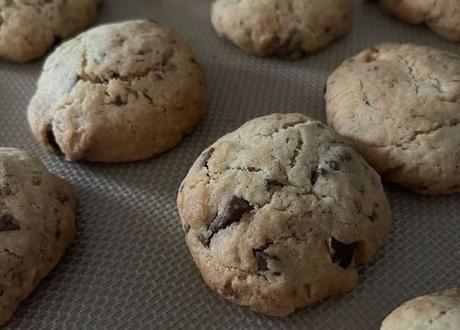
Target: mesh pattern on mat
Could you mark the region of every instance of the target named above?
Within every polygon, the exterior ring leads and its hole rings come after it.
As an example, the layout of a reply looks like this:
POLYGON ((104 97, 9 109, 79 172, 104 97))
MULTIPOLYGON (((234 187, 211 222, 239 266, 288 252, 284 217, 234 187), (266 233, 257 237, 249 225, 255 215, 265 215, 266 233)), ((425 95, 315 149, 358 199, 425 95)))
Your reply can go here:
POLYGON ((225 301, 207 288, 192 261, 184 242, 175 205, 176 190, 188 169, 201 150, 225 133, 234 129, 250 118, 273 112, 302 112, 324 121, 323 90, 328 74, 346 58, 366 47, 385 41, 410 42, 433 46, 459 53, 460 46, 443 41, 425 28, 411 26, 386 16, 370 1, 355 1, 355 21, 352 33, 323 51, 297 62, 255 58, 216 38, 209 21, 210 0, 106 0, 99 19, 100 23, 140 17, 151 18, 174 29, 191 47, 207 71, 209 113, 195 133, 176 148, 160 157, 135 164, 117 165, 87 164, 70 164, 45 153, 32 138, 25 119, 26 107, 40 72, 42 61, 26 65, 17 65, 0 62, 0 145, 24 148, 43 160, 51 170, 74 184, 78 192, 78 232, 75 242, 59 265, 21 306, 7 327, 29 329, 98 328, 240 328, 377 329, 384 316, 402 301, 419 294, 459 285, 458 241, 460 233, 460 196, 432 197, 419 196, 392 186, 386 186, 394 213, 394 225, 390 237, 374 263, 362 273, 359 286, 349 295, 331 299, 283 319, 263 317, 225 301))

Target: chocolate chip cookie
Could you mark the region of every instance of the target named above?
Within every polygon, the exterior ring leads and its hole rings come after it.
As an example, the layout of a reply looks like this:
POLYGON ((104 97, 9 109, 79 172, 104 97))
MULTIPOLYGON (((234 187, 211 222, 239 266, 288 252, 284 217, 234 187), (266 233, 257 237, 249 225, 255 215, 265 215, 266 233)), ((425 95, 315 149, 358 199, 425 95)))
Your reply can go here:
POLYGON ((329 296, 350 291, 357 285, 357 266, 370 261, 383 244, 389 232, 391 221, 390 208, 378 175, 339 135, 320 122, 299 114, 274 114, 249 121, 237 130, 223 137, 204 151, 191 168, 179 191, 177 202, 187 244, 194 260, 207 284, 224 297, 266 315, 282 316, 329 296))
POLYGON ((46 61, 36 92, 29 106, 28 117, 32 131, 39 142, 52 152, 64 154, 69 161, 85 160, 103 162, 122 162, 142 160, 159 154, 175 146, 198 123, 205 111, 205 98, 204 73, 189 49, 170 30, 150 21, 139 20, 105 25, 94 28, 61 45, 46 61))
POLYGON ((408 330, 416 330, 420 329, 431 330, 456 330, 460 328, 460 288, 453 288, 436 293, 419 297, 404 303, 388 315, 384 320, 380 329, 383 330, 397 330, 401 329, 408 330))
POLYGON ((48 49, 52 47, 54 43, 66 38, 84 29, 95 21, 97 14, 99 0, 0 0, 0 57, 9 60, 17 62, 27 62, 38 58, 44 55, 48 49))
POLYGON ((11 148, 0 148, 0 325, 6 323, 16 309, 21 300, 25 299, 46 275, 54 268, 73 239, 75 232, 75 197, 72 187, 64 181, 48 172, 41 162, 31 157, 25 152, 11 148))
POLYGON ((255 0, 216 0, 212 7, 211 17, 214 28, 218 35, 229 40, 242 49, 252 54, 261 56, 274 55, 288 55, 294 58, 298 58, 303 54, 317 51, 349 31, 352 20, 352 0, 255 0))
POLYGON ((327 84, 326 109, 328 122, 338 132, 349 139, 354 146, 375 169, 386 179, 400 184, 420 193, 429 194, 443 194, 460 192, 460 56, 436 49, 409 44, 383 44, 365 50, 344 62, 330 77, 327 84))
POLYGON ((456 0, 381 0, 380 4, 383 10, 389 14, 395 16, 404 21, 414 24, 425 24, 438 35, 448 40, 456 42, 460 42, 460 1, 456 0))

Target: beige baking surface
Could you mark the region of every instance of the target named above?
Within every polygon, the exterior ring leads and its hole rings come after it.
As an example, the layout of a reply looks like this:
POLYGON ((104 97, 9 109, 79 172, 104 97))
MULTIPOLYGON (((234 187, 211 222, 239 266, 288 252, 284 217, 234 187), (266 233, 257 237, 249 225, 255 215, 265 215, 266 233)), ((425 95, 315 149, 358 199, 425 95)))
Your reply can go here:
POLYGON ((298 62, 286 62, 275 59, 259 59, 245 54, 229 44, 217 39, 209 23, 209 0, 105 0, 99 22, 111 22, 133 18, 151 18, 175 29, 192 47, 207 73, 209 114, 195 133, 172 151, 155 159, 129 165, 71 164, 45 153, 32 138, 25 119, 26 106, 33 92, 42 64, 18 65, 0 62, 0 145, 24 148, 42 159, 51 170, 73 183, 78 191, 78 233, 75 243, 61 263, 22 305, 9 325, 11 329, 116 328, 186 328, 245 329, 250 328, 301 329, 376 329, 384 316, 402 301, 422 293, 460 285, 459 243, 460 231, 460 195, 444 197, 424 197, 387 185, 394 214, 394 225, 390 238, 374 263, 362 272, 359 285, 350 295, 331 299, 283 319, 263 317, 224 300, 207 288, 192 261, 185 245, 175 206, 176 190, 188 169, 201 150, 225 133, 234 129, 250 118, 273 112, 301 112, 323 120, 323 90, 328 74, 347 57, 364 48, 383 41, 415 42, 460 53, 460 46, 443 41, 423 27, 413 27, 383 15, 372 2, 355 1, 355 21, 352 33, 325 50, 298 62))

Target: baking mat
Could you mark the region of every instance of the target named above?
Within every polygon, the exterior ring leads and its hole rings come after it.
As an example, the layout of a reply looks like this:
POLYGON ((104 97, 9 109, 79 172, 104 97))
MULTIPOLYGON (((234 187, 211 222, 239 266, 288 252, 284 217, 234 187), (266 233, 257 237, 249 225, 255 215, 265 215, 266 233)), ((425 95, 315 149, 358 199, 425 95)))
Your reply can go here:
POLYGON ((43 61, 21 66, 0 61, 0 145, 21 147, 43 160, 50 170, 71 182, 78 191, 78 232, 75 242, 59 265, 22 305, 6 328, 17 329, 150 328, 172 329, 183 328, 231 329, 267 328, 284 329, 377 329, 383 317, 402 301, 420 294, 460 285, 459 245, 460 229, 460 195, 437 197, 420 196, 390 185, 386 186, 394 214, 394 224, 390 237, 374 263, 362 272, 359 286, 349 295, 329 299, 322 303, 282 319, 265 317, 228 302, 207 288, 188 253, 180 226, 175 204, 176 192, 181 180, 201 150, 225 133, 235 129, 248 119, 273 112, 301 112, 324 121, 323 89, 328 75, 346 58, 365 48, 384 41, 412 42, 460 53, 460 46, 443 41, 424 27, 414 27, 383 15, 372 1, 355 1, 354 26, 350 34, 323 51, 297 62, 252 57, 216 37, 210 24, 209 15, 210 0, 105 0, 98 23, 111 22, 133 18, 151 18, 174 29, 191 47, 207 72, 209 113, 194 134, 173 150, 157 158, 133 164, 106 165, 102 164, 69 163, 45 153, 32 138, 26 122, 26 108, 34 89, 43 61))

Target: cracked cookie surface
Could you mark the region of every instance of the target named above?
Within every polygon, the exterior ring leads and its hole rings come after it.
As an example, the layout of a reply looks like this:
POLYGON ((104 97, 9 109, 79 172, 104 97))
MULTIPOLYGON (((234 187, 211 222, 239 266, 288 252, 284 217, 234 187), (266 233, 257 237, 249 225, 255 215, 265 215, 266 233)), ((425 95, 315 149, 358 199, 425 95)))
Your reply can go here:
POLYGON ((384 320, 380 329, 383 330, 399 330, 397 329, 412 330, 424 329, 429 330, 452 330, 459 329, 460 325, 460 288, 452 288, 443 291, 419 297, 406 302, 389 314, 384 320))
POLYGON ((96 27, 61 45, 46 61, 36 92, 29 106, 28 117, 32 131, 39 142, 52 152, 63 153, 70 161, 83 160, 105 162, 115 162, 136 161, 157 155, 175 146, 186 134, 190 133, 205 112, 205 80, 203 71, 188 48, 168 29, 149 21, 130 21, 96 27))
POLYGON ((346 33, 350 29, 352 18, 352 0, 238 0, 218 0, 212 5, 211 16, 212 23, 218 35, 231 41, 242 49, 250 53, 261 56, 278 55, 288 55, 294 58, 299 57, 305 53, 315 52, 346 33))
POLYGON ((249 121, 237 130, 223 137, 204 151, 191 168, 179 190, 177 203, 188 246, 194 260, 208 285, 226 298, 264 314, 282 316, 329 296, 350 291, 357 283, 357 266, 369 261, 383 244, 389 230, 391 221, 390 209, 378 175, 343 139, 324 124, 299 114, 274 114, 249 121))
POLYGON ((27 297, 38 284, 54 267, 59 261, 67 247, 73 239, 75 232, 75 198, 73 189, 69 184, 47 171, 40 161, 30 157, 26 152, 11 148, 0 148, 0 325, 7 322, 21 301, 27 297))
POLYGON ((409 44, 383 44, 365 50, 344 62, 328 79, 326 97, 326 111, 329 124, 338 132, 349 139, 355 147, 374 168, 386 179, 400 184, 420 193, 431 194, 443 194, 460 192, 460 57, 437 49, 409 44))
POLYGON ((56 42, 67 38, 90 25, 95 21, 99 4, 99 0, 0 0, 0 57, 9 60, 17 62, 27 62, 38 58, 44 55, 56 42))
POLYGON ((460 1, 456 0, 381 0, 380 4, 384 11, 405 21, 414 24, 425 24, 438 35, 450 41, 460 42, 460 1))

